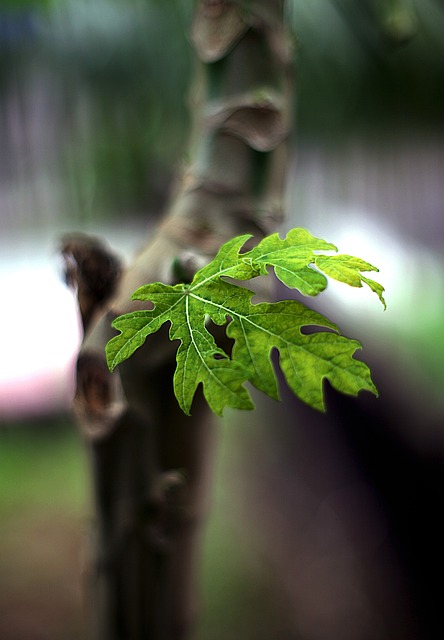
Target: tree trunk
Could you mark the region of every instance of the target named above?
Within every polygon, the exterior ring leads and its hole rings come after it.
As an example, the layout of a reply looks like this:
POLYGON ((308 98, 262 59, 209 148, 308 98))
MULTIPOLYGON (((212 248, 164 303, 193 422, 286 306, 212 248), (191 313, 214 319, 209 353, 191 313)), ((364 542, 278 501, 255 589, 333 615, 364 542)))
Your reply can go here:
POLYGON ((285 170, 285 146, 289 125, 289 92, 288 88, 289 40, 283 26, 283 0, 236 1, 208 0, 198 3, 190 35, 199 60, 192 101, 194 119, 189 152, 190 163, 179 182, 173 200, 156 232, 126 270, 98 240, 76 236, 65 238, 63 245, 68 280, 76 285, 86 335, 78 358, 75 409, 89 447, 97 512, 96 542, 97 556, 91 576, 97 637, 106 640, 176 640, 188 638, 196 610, 196 574, 200 539, 206 509, 215 438, 215 424, 200 394, 195 398, 190 418, 181 413, 172 391, 176 345, 168 341, 165 331, 153 337, 112 375, 106 367, 104 348, 113 331, 110 327, 113 317, 139 307, 140 302, 130 302, 130 294, 140 285, 156 281, 170 283, 189 279, 197 268, 209 261, 223 242, 240 233, 253 233, 255 240, 274 229, 281 219, 281 201, 285 170))

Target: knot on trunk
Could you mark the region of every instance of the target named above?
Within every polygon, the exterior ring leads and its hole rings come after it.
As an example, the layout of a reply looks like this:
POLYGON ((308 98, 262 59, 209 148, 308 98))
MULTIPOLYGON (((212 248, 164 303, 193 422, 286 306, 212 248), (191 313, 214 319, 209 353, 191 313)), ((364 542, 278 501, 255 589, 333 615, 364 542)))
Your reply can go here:
POLYGON ((104 437, 110 433, 117 423, 118 419, 126 409, 126 405, 118 374, 111 374, 106 363, 104 356, 96 352, 85 351, 80 353, 77 363, 77 386, 74 401, 74 410, 83 431, 88 439, 95 440, 104 437))
POLYGON ((87 331, 96 312, 102 309, 114 293, 122 272, 122 265, 120 259, 112 253, 104 243, 97 238, 80 233, 66 235, 61 240, 60 251, 64 261, 64 276, 66 284, 76 290, 84 331, 87 331))

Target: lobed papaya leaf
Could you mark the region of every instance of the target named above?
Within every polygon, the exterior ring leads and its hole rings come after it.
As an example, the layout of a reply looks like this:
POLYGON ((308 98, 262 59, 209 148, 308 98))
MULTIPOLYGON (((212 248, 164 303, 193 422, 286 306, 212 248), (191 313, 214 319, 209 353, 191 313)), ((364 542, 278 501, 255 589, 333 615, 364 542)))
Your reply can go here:
POLYGON ((191 283, 171 286, 160 283, 147 284, 133 293, 133 298, 148 301, 154 305, 152 309, 130 313, 116 319, 112 324, 120 333, 109 341, 106 350, 110 370, 126 359, 166 322, 170 323, 170 339, 180 341, 173 383, 175 395, 183 411, 190 415, 193 398, 200 384, 210 408, 220 416, 225 408, 252 409, 254 405, 245 383, 250 383, 273 398, 279 398, 277 379, 271 360, 271 353, 275 348, 279 353, 279 364, 289 386, 298 397, 314 408, 324 411, 323 380, 327 379, 337 391, 356 396, 362 389, 378 395, 367 365, 353 357, 360 344, 341 335, 337 326, 321 315, 295 300, 252 304, 253 292, 231 280, 247 281, 266 273, 270 266, 282 282, 306 295, 316 296, 327 284, 325 274, 349 285, 360 287, 365 282, 386 307, 380 284, 362 275, 363 271, 377 271, 376 267, 360 259, 345 255, 327 255, 318 253, 337 251, 336 247, 302 229, 292 229, 283 240, 276 234, 266 237, 252 251, 242 252, 242 248, 249 236, 237 236, 223 245, 214 260, 196 273, 191 283), (218 325, 226 325, 226 335, 235 342, 230 356, 221 349, 208 329, 208 318, 218 325), (310 326, 310 332, 303 331, 310 326))

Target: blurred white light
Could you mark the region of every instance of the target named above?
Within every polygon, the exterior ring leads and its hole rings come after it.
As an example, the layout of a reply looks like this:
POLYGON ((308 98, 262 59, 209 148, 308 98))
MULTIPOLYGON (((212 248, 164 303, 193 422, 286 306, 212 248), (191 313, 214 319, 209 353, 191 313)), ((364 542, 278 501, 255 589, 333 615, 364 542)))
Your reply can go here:
POLYGON ((2 297, 2 310, 0 314, 0 333, 2 346, 0 360, 0 418, 26 413, 55 409, 68 404, 73 391, 74 363, 81 339, 81 332, 76 303, 73 295, 63 284, 51 264, 36 260, 18 266, 8 261, 7 266, 0 267, 0 289, 2 297))

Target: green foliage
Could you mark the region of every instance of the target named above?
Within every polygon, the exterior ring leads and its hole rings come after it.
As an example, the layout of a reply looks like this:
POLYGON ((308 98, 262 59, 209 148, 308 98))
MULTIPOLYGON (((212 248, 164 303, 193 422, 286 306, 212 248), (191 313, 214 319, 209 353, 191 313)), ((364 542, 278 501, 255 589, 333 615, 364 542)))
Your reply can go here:
POLYGON ((241 252, 250 235, 239 236, 224 244, 212 262, 197 272, 191 283, 171 286, 156 282, 141 287, 132 295, 133 299, 151 302, 155 307, 119 316, 112 325, 121 332, 109 342, 106 349, 108 364, 111 370, 126 359, 166 322, 170 323, 170 339, 180 341, 177 353, 177 366, 174 376, 174 392, 183 411, 189 415, 196 388, 202 383, 204 395, 211 409, 220 416, 225 406, 240 409, 251 409, 254 405, 244 383, 248 381, 273 398, 279 398, 276 376, 270 357, 272 350, 277 349, 280 355, 280 365, 289 386, 297 396, 314 408, 324 410, 322 383, 325 377, 339 391, 353 395, 364 389, 377 394, 367 365, 352 357, 360 344, 341 335, 337 326, 321 315, 295 300, 252 304, 253 292, 231 280, 245 281, 267 274, 269 266, 286 286, 299 290, 302 294, 313 296, 325 289, 327 281, 321 270, 337 280, 356 287, 366 284, 377 294, 384 306, 383 287, 362 275, 360 271, 378 271, 372 265, 353 256, 318 253, 337 251, 335 246, 313 236, 305 229, 292 229, 283 241, 277 234, 266 237, 251 251, 241 252), (220 326, 226 325, 226 335, 234 341, 231 354, 226 353, 217 343, 208 329, 209 320, 220 326), (311 333, 303 332, 304 327, 319 328, 311 333))

